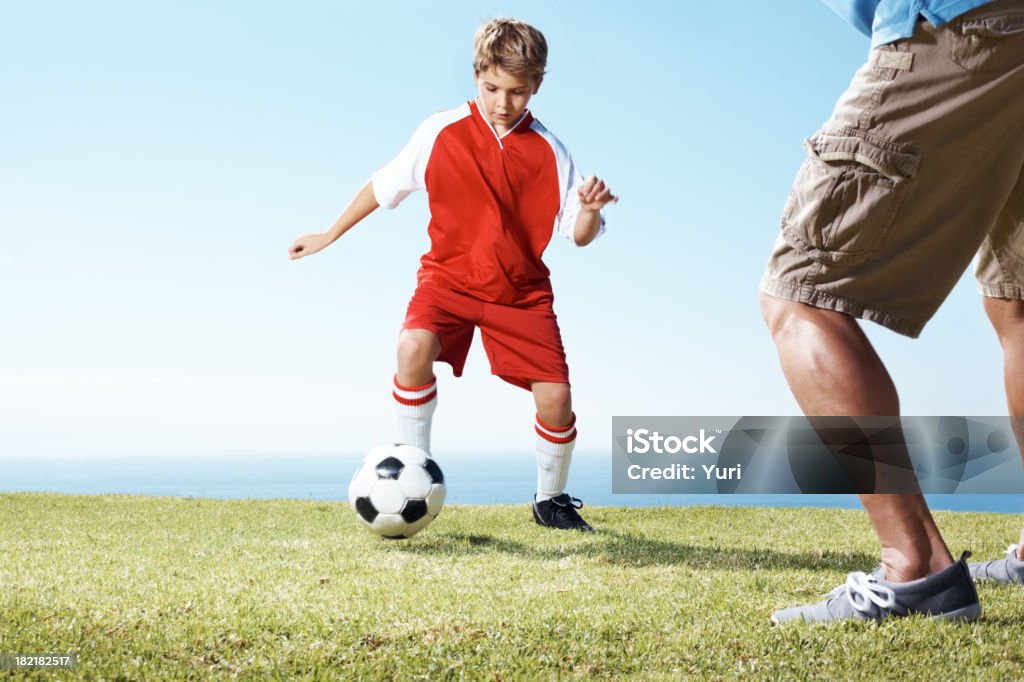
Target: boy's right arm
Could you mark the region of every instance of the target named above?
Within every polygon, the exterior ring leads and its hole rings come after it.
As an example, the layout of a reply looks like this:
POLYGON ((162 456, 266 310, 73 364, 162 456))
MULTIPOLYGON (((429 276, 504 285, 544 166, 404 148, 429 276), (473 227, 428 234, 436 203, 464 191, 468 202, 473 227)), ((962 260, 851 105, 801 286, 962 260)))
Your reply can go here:
POLYGON ((326 247, 380 206, 390 209, 395 208, 411 193, 426 189, 425 182, 426 167, 434 140, 445 123, 468 115, 468 104, 461 108, 436 114, 419 126, 408 143, 394 159, 374 173, 370 181, 365 184, 327 232, 301 235, 289 249, 289 256, 293 260, 315 253, 326 247))
POLYGON ((364 185, 329 229, 325 232, 305 234, 296 239, 289 249, 289 257, 293 260, 316 253, 332 243, 380 206, 375 198, 372 179, 364 185))

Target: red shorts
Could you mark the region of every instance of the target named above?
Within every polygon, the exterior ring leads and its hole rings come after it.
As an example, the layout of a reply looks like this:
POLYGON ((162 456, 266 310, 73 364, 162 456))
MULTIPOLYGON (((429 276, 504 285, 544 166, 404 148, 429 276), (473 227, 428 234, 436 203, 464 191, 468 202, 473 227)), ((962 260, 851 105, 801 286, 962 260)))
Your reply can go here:
POLYGON ((433 332, 440 340, 441 350, 438 360, 451 364, 455 376, 461 376, 476 326, 480 328, 484 348, 489 360, 493 374, 514 385, 530 390, 530 380, 569 384, 568 369, 557 319, 550 304, 527 308, 522 308, 486 302, 450 289, 442 284, 422 283, 417 288, 409 304, 402 329, 423 329, 433 332))

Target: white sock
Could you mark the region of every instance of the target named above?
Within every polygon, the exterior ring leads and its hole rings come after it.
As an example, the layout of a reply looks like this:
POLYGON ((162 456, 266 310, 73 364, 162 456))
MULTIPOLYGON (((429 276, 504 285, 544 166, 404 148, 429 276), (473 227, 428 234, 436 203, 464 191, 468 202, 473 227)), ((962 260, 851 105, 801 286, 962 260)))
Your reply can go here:
POLYGON ((415 387, 402 387, 395 376, 393 393, 398 419, 398 435, 397 442, 412 445, 430 453, 430 433, 432 418, 437 402, 436 376, 430 383, 415 387))
POLYGON ((572 414, 570 424, 560 427, 553 427, 543 424, 537 415, 535 428, 537 436, 536 441, 536 448, 538 472, 537 493, 536 499, 538 502, 547 500, 562 494, 566 486, 571 458, 576 439, 575 414, 572 414))

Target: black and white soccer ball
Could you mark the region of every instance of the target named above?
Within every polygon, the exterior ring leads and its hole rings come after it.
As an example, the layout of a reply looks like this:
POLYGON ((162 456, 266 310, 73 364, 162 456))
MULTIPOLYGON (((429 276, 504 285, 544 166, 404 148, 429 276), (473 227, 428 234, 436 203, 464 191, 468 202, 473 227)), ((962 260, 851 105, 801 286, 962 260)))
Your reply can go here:
POLYGON ((349 501, 358 519, 374 533, 383 537, 395 539, 409 538, 425 528, 438 514, 442 508, 446 492, 442 470, 426 452, 416 447, 400 443, 373 448, 366 456, 349 484, 349 501))

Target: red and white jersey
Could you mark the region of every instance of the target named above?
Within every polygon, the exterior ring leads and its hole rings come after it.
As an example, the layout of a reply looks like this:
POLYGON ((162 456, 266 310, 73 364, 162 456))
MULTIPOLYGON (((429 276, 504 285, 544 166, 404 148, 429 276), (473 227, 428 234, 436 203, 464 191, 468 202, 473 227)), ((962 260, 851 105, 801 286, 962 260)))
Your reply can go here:
POLYGON ((376 200, 384 208, 394 208, 411 192, 426 189, 431 217, 428 229, 431 249, 421 258, 419 281, 433 280, 485 301, 516 306, 531 306, 552 301, 549 271, 540 258, 555 230, 571 240, 580 205, 577 189, 584 180, 567 149, 528 112, 504 134, 499 136, 484 116, 475 100, 454 109, 437 113, 421 124, 400 154, 371 177, 376 200))

